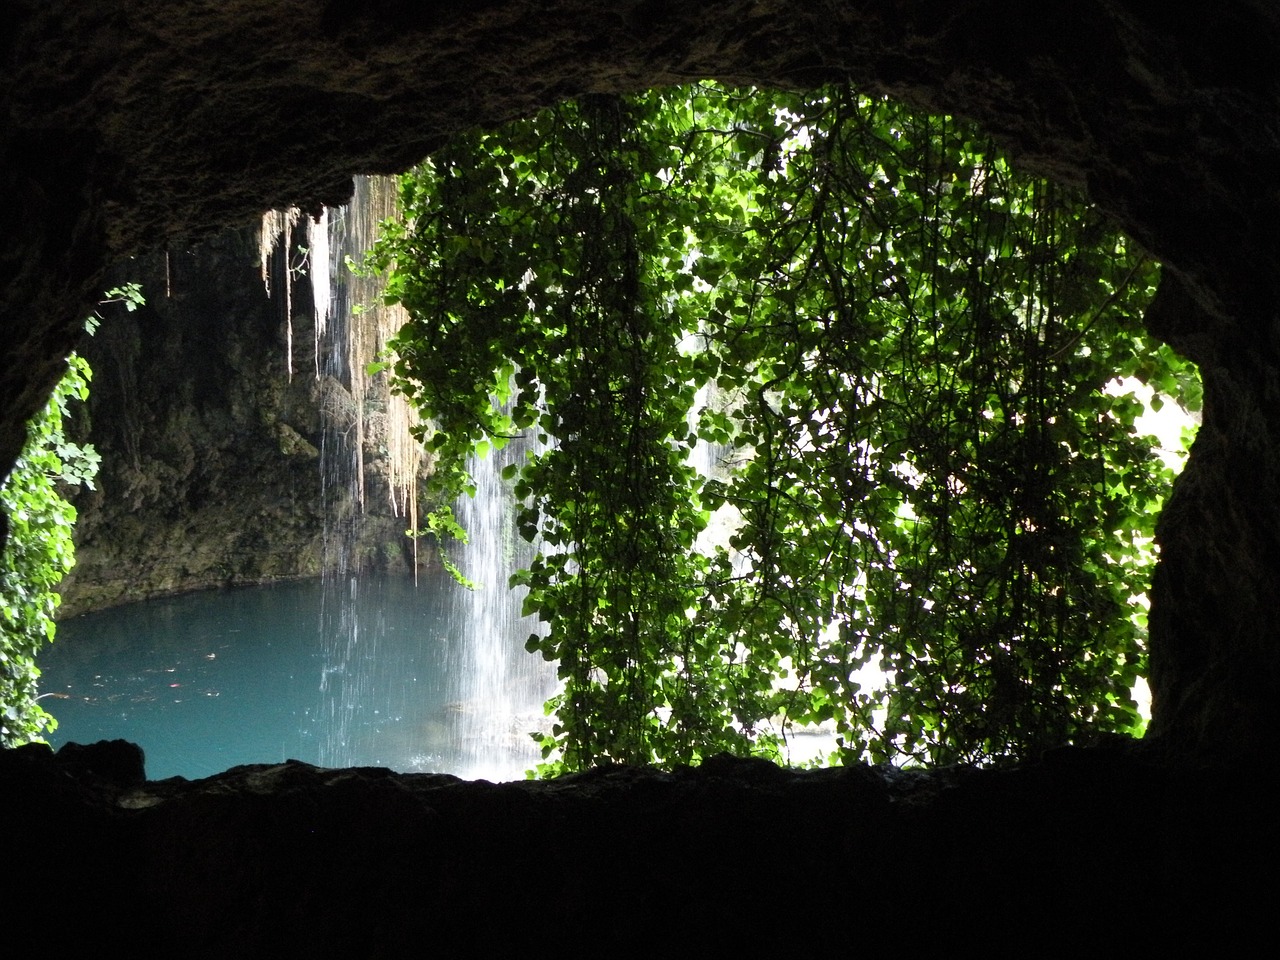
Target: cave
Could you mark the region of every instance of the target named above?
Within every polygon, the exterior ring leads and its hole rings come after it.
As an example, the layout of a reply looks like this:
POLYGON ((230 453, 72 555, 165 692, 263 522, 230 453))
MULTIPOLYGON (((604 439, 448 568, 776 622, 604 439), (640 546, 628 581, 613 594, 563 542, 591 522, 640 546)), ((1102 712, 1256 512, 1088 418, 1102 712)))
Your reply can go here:
POLYGON ((677 4, 661 0, 476 0, 447 6, 402 0, 237 0, 226 2, 19 0, 7 12, 0 170, 11 207, 3 261, 0 469, 8 470, 113 264, 250 223, 266 209, 341 203, 354 175, 404 170, 460 129, 501 122, 562 98, 706 78, 784 88, 840 81, 979 122, 1026 168, 1077 186, 1164 264, 1161 287, 1145 319, 1149 330, 1198 364, 1204 381, 1204 423, 1157 529, 1161 558, 1151 593, 1152 726, 1144 744, 1066 749, 1018 771, 900 775, 867 769, 805 774, 728 761, 674 773, 610 770, 540 785, 408 781, 373 771, 322 771, 297 765, 234 771, 201 785, 147 785, 128 747, 105 747, 53 760, 34 746, 4 755, 0 783, 32 899, 52 898, 25 912, 32 930, 48 933, 63 909, 101 914, 94 936, 189 952, 398 953, 423 942, 462 944, 476 954, 531 943, 590 953, 616 948, 683 954, 704 943, 735 944, 749 954, 795 942, 831 946, 893 941, 885 926, 998 943, 1026 930, 1055 933, 1054 945, 1205 933, 1230 920, 1229 938, 1264 923, 1275 894, 1267 877, 1277 838, 1256 772, 1269 761, 1280 700, 1280 625, 1272 612, 1280 565, 1280 338, 1277 327, 1280 130, 1280 9, 1237 0, 1204 11, 1108 0, 1028 8, 999 2, 790 4, 761 0, 677 4), (822 892, 838 910, 797 920, 759 916, 759 901, 791 883, 822 892), (925 918, 885 914, 930 888, 925 918))

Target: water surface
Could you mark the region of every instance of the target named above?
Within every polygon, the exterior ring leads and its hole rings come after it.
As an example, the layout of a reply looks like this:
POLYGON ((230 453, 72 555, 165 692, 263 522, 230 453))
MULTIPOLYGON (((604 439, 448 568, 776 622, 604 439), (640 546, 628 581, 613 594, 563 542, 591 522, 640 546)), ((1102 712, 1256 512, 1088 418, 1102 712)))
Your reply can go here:
MULTIPOLYGON (((48 741, 54 744, 124 738, 144 747, 149 778, 208 776, 237 764, 297 760, 324 766, 383 766, 404 772, 450 772, 471 778, 514 779, 537 762, 537 751, 526 732, 539 724, 540 704, 550 692, 547 683, 513 693, 501 705, 502 713, 471 696, 464 675, 475 656, 465 625, 456 624, 461 587, 439 574, 415 583, 408 577, 361 578, 324 589, 319 581, 204 592, 134 604, 60 622, 55 643, 40 656, 42 703, 60 722, 48 741)), ((498 639, 502 657, 523 660, 523 635, 498 639)))

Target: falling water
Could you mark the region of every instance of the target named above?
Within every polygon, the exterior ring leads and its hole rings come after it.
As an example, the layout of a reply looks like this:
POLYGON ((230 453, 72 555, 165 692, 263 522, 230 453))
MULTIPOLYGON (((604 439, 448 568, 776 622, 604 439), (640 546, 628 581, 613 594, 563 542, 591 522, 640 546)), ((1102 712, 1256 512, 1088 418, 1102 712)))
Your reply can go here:
POLYGON ((473 457, 470 466, 476 489, 473 497, 462 497, 455 506, 455 515, 469 536, 469 543, 458 550, 456 561, 465 578, 476 586, 454 601, 450 634, 458 639, 449 659, 450 725, 457 747, 455 773, 468 778, 502 779, 512 770, 529 769, 541 758, 529 733, 543 726, 541 705, 554 691, 555 673, 550 664, 524 650, 523 641, 540 626, 536 620, 520 616, 525 588, 507 589, 509 576, 532 559, 533 547, 518 537, 515 520, 515 503, 510 484, 500 478, 505 465, 520 462, 531 441, 521 439, 483 458, 473 457))
MULTIPOLYGON (((379 662, 380 618, 368 616, 368 591, 377 589, 376 579, 361 575, 358 544, 365 501, 366 450, 383 450, 392 511, 416 530, 416 482, 421 466, 421 451, 410 435, 413 414, 403 399, 390 393, 384 377, 374 381, 366 370, 404 320, 403 312, 382 305, 377 278, 353 276, 346 267, 349 258, 358 262, 374 241, 378 222, 395 214, 395 182, 387 178, 358 178, 352 204, 307 226, 316 321, 316 395, 324 422, 321 462, 325 514, 323 594, 319 616, 322 649, 315 716, 320 762, 329 767, 388 761, 370 760, 371 740, 380 725, 369 718, 380 711, 370 701, 376 678, 396 666, 379 662)), ((495 779, 517 778, 540 758, 529 732, 542 726, 542 704, 555 688, 554 668, 523 649, 533 625, 519 615, 522 598, 506 588, 508 577, 530 557, 515 532, 513 496, 500 477, 501 468, 521 453, 515 444, 473 464, 477 491, 455 510, 471 541, 454 558, 467 579, 479 585, 454 602, 447 638, 423 635, 423 644, 439 644, 449 694, 443 717, 406 749, 411 761, 391 759, 390 764, 495 779)), ((263 228, 289 230, 298 217, 276 214, 263 228)), ((406 755, 403 730, 393 756, 406 755)))
POLYGON ((357 318, 352 309, 349 285, 334 286, 332 278, 345 276, 341 270, 330 270, 331 256, 343 257, 355 239, 344 215, 332 218, 326 217, 309 231, 315 322, 315 391, 323 422, 320 461, 324 525, 319 632, 322 645, 317 716, 320 763, 325 766, 350 766, 359 762, 354 746, 363 706, 367 704, 377 649, 378 632, 363 626, 358 614, 361 582, 357 550, 363 504, 363 412, 361 402, 359 359, 351 348, 357 318))

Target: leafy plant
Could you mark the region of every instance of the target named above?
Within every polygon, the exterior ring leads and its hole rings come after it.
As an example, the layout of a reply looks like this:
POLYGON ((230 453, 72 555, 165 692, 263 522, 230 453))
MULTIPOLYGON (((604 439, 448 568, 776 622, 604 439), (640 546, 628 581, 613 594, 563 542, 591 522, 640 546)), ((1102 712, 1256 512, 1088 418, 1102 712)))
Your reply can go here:
POLYGON ((437 457, 436 490, 445 501, 468 491, 467 458, 475 446, 533 432, 546 446, 515 472, 522 533, 542 550, 513 580, 529 589, 525 608, 550 626, 527 646, 558 664, 564 690, 549 704, 556 721, 543 746, 552 772, 610 761, 688 763, 719 751, 780 757, 795 727, 828 723, 839 735, 836 760, 980 762, 1020 757, 1098 731, 1134 731, 1140 722, 1129 692, 1143 668, 1144 618, 1132 601, 1149 579, 1153 520, 1171 478, 1134 425, 1143 405, 1103 389, 1120 373, 1193 397, 1194 369, 1147 339, 1138 320, 1157 279, 1157 266, 1072 193, 1014 173, 991 142, 969 126, 838 88, 802 95, 700 86, 628 98, 593 96, 493 132, 460 138, 403 180, 404 223, 387 225, 372 262, 394 270, 387 295, 413 317, 393 345, 399 386, 432 420, 423 437, 437 457), (880 665, 884 680, 864 688, 866 665, 880 665))
MULTIPOLYGON (((36 654, 55 634, 55 614, 60 598, 55 589, 74 564, 73 528, 76 510, 62 495, 68 486, 84 485, 91 488, 100 460, 94 448, 68 440, 62 428, 70 403, 87 400, 91 372, 86 360, 72 354, 67 369, 42 413, 28 423, 28 438, 22 453, 0 490, 0 506, 7 521, 7 537, 0 559, 0 690, 0 745, 11 746, 39 738, 42 732, 56 727, 56 721, 38 704, 36 654)), ((131 311, 144 301, 136 283, 109 290, 103 303, 120 302, 131 311)), ((90 330, 96 328, 96 317, 86 322, 90 330)))

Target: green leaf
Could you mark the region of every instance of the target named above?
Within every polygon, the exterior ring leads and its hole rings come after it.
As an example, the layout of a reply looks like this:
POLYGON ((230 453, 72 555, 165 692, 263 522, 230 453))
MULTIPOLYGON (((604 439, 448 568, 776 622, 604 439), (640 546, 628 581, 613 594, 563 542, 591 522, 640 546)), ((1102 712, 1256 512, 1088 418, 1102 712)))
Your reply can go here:
MULTIPOLYGON (((1135 428, 1142 404, 1099 389, 1120 372, 1138 377, 1190 410, 1201 402, 1195 367, 1148 343, 1138 323, 1158 271, 1077 195, 1015 172, 979 130, 837 86, 807 94, 727 89, 709 83, 629 97, 593 96, 491 132, 458 136, 404 181, 405 221, 369 257, 394 266, 393 288, 412 318, 396 340, 395 378, 432 426, 433 494, 443 504, 471 489, 466 460, 527 431, 546 447, 501 470, 522 503, 516 529, 542 551, 510 584, 529 590, 523 606, 549 628, 528 650, 558 661, 563 690, 549 705, 558 720, 542 744, 556 771, 615 761, 678 764, 723 751, 778 756, 784 731, 803 724, 835 724, 841 761, 978 763, 1030 756, 1090 730, 1131 729, 1132 714, 1113 705, 1140 661, 1146 623, 1131 598, 1151 574, 1153 519, 1170 481, 1135 428), (887 665, 878 682, 854 679, 866 663, 887 665)), ((440 536, 465 536, 447 512, 427 523, 440 536)))

